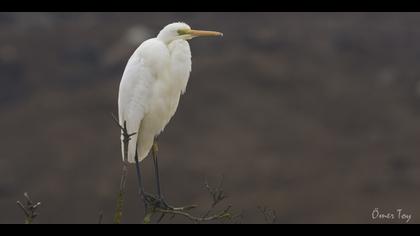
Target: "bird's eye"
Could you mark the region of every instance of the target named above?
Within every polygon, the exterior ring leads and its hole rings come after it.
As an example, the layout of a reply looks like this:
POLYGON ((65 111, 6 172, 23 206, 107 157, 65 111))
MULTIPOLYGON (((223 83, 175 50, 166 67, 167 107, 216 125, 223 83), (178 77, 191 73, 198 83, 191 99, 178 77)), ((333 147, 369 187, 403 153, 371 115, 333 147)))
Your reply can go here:
POLYGON ((177 30, 178 35, 184 35, 188 33, 188 30, 184 29, 179 29, 181 30, 177 30))

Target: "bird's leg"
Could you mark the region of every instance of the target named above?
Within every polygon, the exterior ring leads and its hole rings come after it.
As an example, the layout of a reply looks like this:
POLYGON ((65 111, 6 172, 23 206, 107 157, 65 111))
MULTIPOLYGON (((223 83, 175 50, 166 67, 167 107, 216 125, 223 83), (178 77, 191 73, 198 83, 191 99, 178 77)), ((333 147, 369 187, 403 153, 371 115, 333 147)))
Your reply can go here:
POLYGON ((157 137, 153 140, 153 145, 151 150, 152 152, 152 156, 155 169, 155 173, 157 189, 158 198, 154 201, 155 206, 156 206, 162 209, 169 210, 179 211, 183 211, 195 208, 195 205, 183 207, 175 207, 168 204, 163 197, 162 193, 161 192, 160 177, 158 161, 158 141, 157 137))
POLYGON ((175 209, 175 208, 167 204, 163 197, 161 190, 160 177, 158 161, 158 142, 157 137, 156 137, 153 142, 152 149, 152 156, 155 169, 156 185, 157 189, 158 199, 156 199, 156 201, 160 208, 167 209, 175 209))
POLYGON ((139 188, 139 194, 142 199, 143 199, 145 206, 145 211, 147 211, 147 203, 144 188, 142 182, 142 178, 141 174, 140 165, 138 158, 138 153, 136 148, 135 157, 136 170, 138 182, 139 188))
POLYGON ((158 154, 158 146, 157 139, 155 139, 153 143, 152 150, 152 154, 155 170, 156 181, 157 185, 157 190, 158 196, 161 200, 164 198, 162 198, 160 182, 160 177, 159 170, 157 152, 158 154))
POLYGON ((139 186, 139 191, 140 197, 144 200, 146 215, 149 210, 153 212, 156 208, 167 210, 182 211, 191 209, 195 207, 195 206, 178 207, 174 207, 166 203, 166 202, 162 196, 160 183, 160 179, 157 152, 158 154, 158 144, 156 138, 153 143, 152 150, 152 156, 155 169, 156 182, 157 188, 157 192, 158 196, 156 196, 146 193, 143 186, 139 160, 138 155, 137 149, 135 155, 135 160, 137 175, 139 186))

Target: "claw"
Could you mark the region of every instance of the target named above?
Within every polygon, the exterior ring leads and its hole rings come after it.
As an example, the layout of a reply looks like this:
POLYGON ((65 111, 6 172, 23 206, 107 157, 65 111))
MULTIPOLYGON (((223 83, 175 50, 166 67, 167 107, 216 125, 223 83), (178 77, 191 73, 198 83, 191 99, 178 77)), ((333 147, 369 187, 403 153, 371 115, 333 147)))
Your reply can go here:
POLYGON ((195 205, 188 206, 184 207, 175 207, 168 204, 164 198, 159 198, 158 196, 147 193, 143 193, 142 198, 145 203, 146 207, 150 209, 155 209, 170 210, 175 211, 186 210, 190 210, 196 207, 195 205))

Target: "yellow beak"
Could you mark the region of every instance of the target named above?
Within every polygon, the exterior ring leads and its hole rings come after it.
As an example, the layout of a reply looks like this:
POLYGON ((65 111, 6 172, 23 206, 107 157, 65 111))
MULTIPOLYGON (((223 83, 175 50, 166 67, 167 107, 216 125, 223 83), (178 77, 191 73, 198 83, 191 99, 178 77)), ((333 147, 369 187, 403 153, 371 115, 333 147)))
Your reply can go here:
POLYGON ((188 30, 186 33, 191 35, 192 36, 196 37, 201 36, 223 36, 223 33, 214 31, 195 30, 188 30))

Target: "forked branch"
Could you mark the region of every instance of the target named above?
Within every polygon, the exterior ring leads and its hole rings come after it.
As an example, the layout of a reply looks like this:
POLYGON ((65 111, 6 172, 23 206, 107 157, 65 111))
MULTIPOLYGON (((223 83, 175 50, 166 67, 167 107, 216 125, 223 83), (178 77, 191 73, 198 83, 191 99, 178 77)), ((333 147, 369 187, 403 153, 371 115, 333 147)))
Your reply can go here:
POLYGON ((25 224, 32 224, 34 220, 38 215, 38 214, 36 211, 41 204, 41 202, 33 202, 28 194, 25 191, 24 196, 26 199, 25 205, 19 201, 17 201, 17 205, 21 208, 25 215, 25 224))
POLYGON ((190 210, 196 209, 198 207, 196 205, 192 205, 184 207, 174 207, 170 206, 161 200, 154 196, 149 195, 144 198, 148 207, 148 212, 144 219, 144 223, 150 223, 152 218, 156 214, 161 214, 157 221, 158 224, 166 215, 172 218, 176 216, 181 216, 195 223, 200 223, 218 220, 230 220, 234 217, 231 211, 231 207, 230 205, 218 212, 211 214, 211 212, 215 210, 216 206, 222 202, 227 197, 222 188, 223 178, 218 187, 214 188, 209 185, 207 181, 205 183, 205 187, 210 195, 212 201, 209 208, 204 215, 200 216, 196 216, 190 213, 190 210))
POLYGON ((129 134, 127 130, 126 121, 124 121, 124 126, 121 125, 116 117, 111 113, 112 118, 116 125, 120 128, 123 139, 122 139, 124 147, 124 152, 122 170, 119 192, 117 198, 117 204, 115 213, 114 218, 114 223, 116 224, 120 224, 122 219, 122 215, 124 203, 124 197, 126 189, 127 173, 128 173, 127 166, 128 146, 130 139, 131 141, 131 136, 135 135, 136 133, 129 134))

